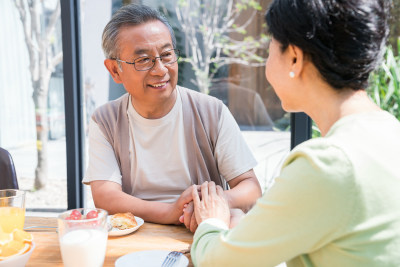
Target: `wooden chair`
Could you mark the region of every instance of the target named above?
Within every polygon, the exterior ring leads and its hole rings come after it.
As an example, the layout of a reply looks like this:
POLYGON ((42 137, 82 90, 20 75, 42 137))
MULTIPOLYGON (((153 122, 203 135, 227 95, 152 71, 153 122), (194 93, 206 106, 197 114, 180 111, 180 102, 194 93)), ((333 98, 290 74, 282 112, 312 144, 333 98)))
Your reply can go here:
POLYGON ((0 189, 19 189, 18 184, 16 173, 14 165, 12 158, 10 154, 6 149, 0 148, 0 189))

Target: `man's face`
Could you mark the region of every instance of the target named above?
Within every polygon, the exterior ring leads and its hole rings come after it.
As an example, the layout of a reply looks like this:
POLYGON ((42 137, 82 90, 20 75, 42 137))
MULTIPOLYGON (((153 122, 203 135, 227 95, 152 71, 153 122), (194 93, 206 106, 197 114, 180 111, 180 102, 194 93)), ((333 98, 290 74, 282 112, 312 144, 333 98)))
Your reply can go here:
MULTIPOLYGON (((177 62, 171 64, 165 65, 157 58, 154 67, 149 70, 143 71, 139 71, 132 65, 121 62, 122 71, 118 68, 118 75, 117 79, 113 76, 115 81, 123 84, 125 88, 131 95, 135 109, 144 107, 153 108, 171 107, 171 103, 175 103, 175 97, 174 90, 177 84, 178 66, 177 62)), ((120 52, 119 59, 124 61, 131 62, 140 57, 147 56, 159 57, 163 52, 174 49, 168 28, 161 21, 151 21, 144 24, 135 26, 128 26, 121 29, 118 36, 118 41, 120 52)), ((115 60, 112 64, 116 64, 115 60)), ((136 110, 140 113, 140 110, 136 110)))

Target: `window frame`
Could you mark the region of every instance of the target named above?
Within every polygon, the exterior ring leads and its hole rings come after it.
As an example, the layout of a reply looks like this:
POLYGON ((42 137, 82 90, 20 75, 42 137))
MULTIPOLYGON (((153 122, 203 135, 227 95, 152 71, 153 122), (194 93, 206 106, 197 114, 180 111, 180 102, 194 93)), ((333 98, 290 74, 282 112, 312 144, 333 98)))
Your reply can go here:
POLYGON ((84 191, 81 181, 84 171, 84 143, 83 118, 83 111, 81 107, 83 100, 82 94, 83 90, 83 81, 81 56, 80 19, 80 0, 60 0, 61 6, 62 36, 63 53, 64 85, 65 116, 67 175, 67 205, 68 209, 72 209, 79 208, 84 206, 84 191))

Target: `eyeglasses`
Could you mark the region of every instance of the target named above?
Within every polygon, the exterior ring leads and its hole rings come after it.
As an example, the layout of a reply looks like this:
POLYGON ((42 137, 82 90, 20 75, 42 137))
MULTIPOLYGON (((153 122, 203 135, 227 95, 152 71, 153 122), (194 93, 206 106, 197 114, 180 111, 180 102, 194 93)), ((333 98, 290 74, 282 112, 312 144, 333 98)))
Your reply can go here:
POLYGON ((111 58, 109 59, 115 60, 119 62, 123 62, 127 64, 134 65, 134 68, 138 71, 145 71, 153 68, 155 64, 157 58, 159 58, 164 65, 166 65, 174 63, 179 59, 180 55, 180 51, 177 49, 172 49, 159 54, 161 55, 157 57, 151 56, 146 56, 140 57, 135 59, 131 62, 124 61, 117 58, 111 58))

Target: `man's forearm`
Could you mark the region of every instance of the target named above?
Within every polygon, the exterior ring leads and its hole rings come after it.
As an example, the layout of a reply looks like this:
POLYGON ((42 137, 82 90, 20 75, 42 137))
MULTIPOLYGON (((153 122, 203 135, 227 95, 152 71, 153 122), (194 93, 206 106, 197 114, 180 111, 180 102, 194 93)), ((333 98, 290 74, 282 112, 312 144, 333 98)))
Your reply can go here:
POLYGON ((122 212, 131 212, 135 215, 142 218, 146 221, 151 222, 165 224, 171 224, 178 223, 181 211, 175 211, 173 204, 142 200, 136 197, 126 194, 121 190, 121 186, 115 183, 102 181, 96 181, 91 183, 93 199, 96 207, 107 210, 111 214, 122 212))
POLYGON ((261 190, 260 186, 256 177, 250 177, 252 178, 245 179, 240 182, 233 188, 224 192, 229 204, 230 208, 237 208, 242 209, 245 213, 253 206, 258 198, 261 197, 261 190))
POLYGON ((122 212, 132 212, 136 216, 143 218, 145 221, 163 224, 171 224, 176 223, 177 219, 176 217, 176 221, 169 215, 172 204, 158 202, 152 201, 146 201, 129 195, 122 192, 117 193, 110 194, 109 196, 104 196, 99 200, 95 202, 96 207, 102 208, 106 210, 111 214, 122 212))

